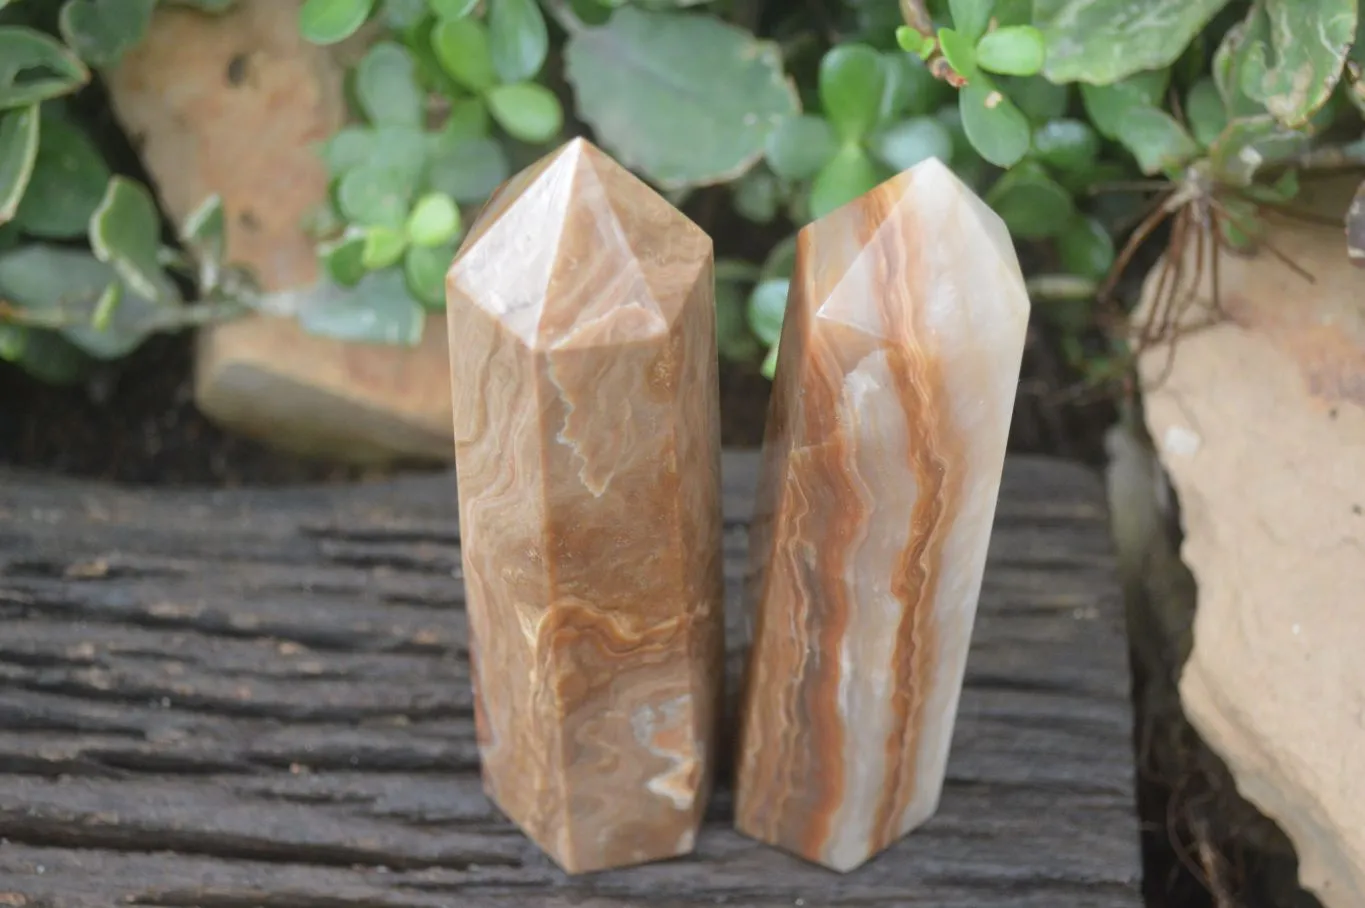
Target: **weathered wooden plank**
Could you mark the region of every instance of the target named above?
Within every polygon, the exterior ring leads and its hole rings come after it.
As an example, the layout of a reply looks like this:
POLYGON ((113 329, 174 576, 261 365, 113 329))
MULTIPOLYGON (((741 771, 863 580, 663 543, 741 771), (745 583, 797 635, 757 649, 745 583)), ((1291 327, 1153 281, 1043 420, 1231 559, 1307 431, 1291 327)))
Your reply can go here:
MULTIPOLYGON (((729 829, 731 801, 723 778, 694 856, 580 879, 565 877, 490 806, 479 787, 467 671, 453 479, 441 474, 359 486, 220 491, 119 489, 28 475, 0 474, 0 903, 82 908, 122 903, 211 908, 375 908, 675 905, 922 905, 946 908, 1135 908, 1139 903, 1128 675, 1119 601, 1098 480, 1080 467, 1020 458, 1008 465, 942 808, 928 825, 851 875, 837 875, 742 838, 729 829)), ((755 457, 737 454, 726 456, 726 571, 732 602, 740 584, 755 457)), ((733 609, 729 673, 737 675, 744 645, 733 609)))

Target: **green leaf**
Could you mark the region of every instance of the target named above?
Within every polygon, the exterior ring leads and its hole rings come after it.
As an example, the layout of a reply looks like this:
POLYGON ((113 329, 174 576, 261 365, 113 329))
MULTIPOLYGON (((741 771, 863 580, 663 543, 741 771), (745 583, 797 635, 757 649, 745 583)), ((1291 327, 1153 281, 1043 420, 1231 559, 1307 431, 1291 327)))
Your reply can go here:
POLYGON ((763 352, 748 326, 746 317, 747 297, 739 281, 721 280, 718 272, 715 291, 716 311, 716 329, 718 352, 723 359, 733 362, 752 362, 763 352))
POLYGON ((61 43, 44 34, 25 27, 0 26, 0 110, 22 107, 70 93, 86 84, 90 77, 89 71, 79 57, 61 43))
POLYGON ((1081 84, 1081 90, 1084 106, 1092 124, 1106 138, 1117 139, 1120 126, 1132 109, 1158 107, 1169 81, 1169 70, 1162 70, 1136 74, 1120 82, 1103 86, 1081 84))
POLYGON ((1355 37, 1358 13, 1356 0, 1263 0, 1270 26, 1269 47, 1259 43, 1249 51, 1258 59, 1257 73, 1261 76, 1244 88, 1250 96, 1263 102, 1267 110, 1286 126, 1297 127, 1307 122, 1327 101, 1340 78, 1344 61, 1355 37))
POLYGON ((395 31, 409 34, 424 22, 429 11, 427 0, 382 0, 382 12, 384 25, 395 31))
POLYGON ((548 51, 548 34, 545 21, 536 0, 489 0, 488 24, 490 45, 494 67, 501 81, 507 83, 528 81, 538 73, 543 65, 548 51))
POLYGON ((895 35, 897 43, 902 50, 915 56, 922 60, 927 59, 933 52, 937 45, 934 35, 923 33, 907 25, 903 25, 896 28, 895 35))
POLYGON ((374 0, 306 0, 299 12, 299 32, 305 40, 318 45, 328 45, 340 42, 358 31, 372 11, 374 0))
POLYGON ((760 270, 759 281, 777 278, 790 278, 794 272, 797 243, 797 235, 791 235, 776 244, 769 252, 760 270))
POLYGON ((959 108, 965 133, 972 145, 985 160, 999 167, 1010 168, 1028 152, 1030 144, 1031 131, 1026 117, 1011 101, 983 79, 968 84, 959 92, 959 108))
POLYGON ((226 219, 221 196, 215 193, 210 195, 193 210, 181 225, 180 232, 181 241, 194 257, 199 266, 199 279, 201 292, 217 285, 226 253, 226 219))
POLYGON ((92 251, 100 261, 111 266, 132 292, 155 302, 166 304, 180 302, 179 293, 164 272, 159 259, 161 226, 159 212, 153 199, 146 187, 123 176, 116 175, 110 179, 103 198, 89 219, 89 235, 92 251))
POLYGON ((985 34, 996 0, 947 0, 955 32, 960 34, 969 42, 974 43, 985 34))
POLYGON ((460 211, 450 196, 434 191, 422 197, 415 205, 406 225, 407 238, 416 246, 431 247, 444 245, 457 236, 462 227, 460 211))
POLYGON ((1118 140, 1134 155, 1142 172, 1151 175, 1184 165, 1199 155, 1200 148, 1190 135, 1170 114, 1158 109, 1138 107, 1128 111, 1119 127, 1118 140))
POLYGON ((1207 147, 1213 144, 1228 124, 1228 114, 1222 98, 1215 83, 1211 78, 1205 77, 1192 85, 1187 95, 1185 107, 1185 115, 1194 138, 1202 146, 1207 147))
POLYGON ((849 141, 861 139, 877 124, 886 81, 886 74, 877 51, 866 45, 851 43, 835 46, 823 56, 819 69, 818 90, 825 115, 840 138, 849 141))
POLYGON ((797 96, 783 72, 778 47, 707 15, 652 12, 623 5, 604 26, 571 34, 566 49, 566 76, 576 90, 578 116, 590 126, 603 146, 625 165, 638 170, 665 190, 732 180, 748 170, 762 155, 767 134, 782 120, 799 112, 797 96))
POLYGON ((443 69, 459 84, 475 92, 483 92, 495 84, 497 79, 487 33, 482 23, 474 19, 446 19, 437 24, 431 34, 432 48, 443 69))
POLYGON ((128 51, 142 40, 150 23, 156 0, 66 0, 61 9, 58 19, 60 33, 66 42, 84 60, 92 65, 104 67, 113 65, 128 51))
POLYGON ((1286 127, 1270 114, 1264 113, 1257 117, 1244 117, 1232 121, 1209 148, 1208 156, 1211 172, 1218 181, 1229 185, 1246 187, 1251 184, 1256 174, 1264 167, 1285 161, 1307 150, 1312 140, 1302 130, 1286 127))
POLYGON ((1062 118, 1045 123, 1034 131, 1032 143, 1035 156, 1041 161, 1061 171, 1072 173, 1081 173, 1092 168, 1098 156, 1100 139, 1093 129, 1083 121, 1062 118))
POLYGON ((559 134, 563 123, 563 113, 559 100, 548 88, 533 82, 498 85, 487 92, 485 98, 494 120, 514 138, 533 144, 541 144, 549 141, 559 134))
POLYGON ((402 269, 391 268, 369 273, 353 287, 322 285, 300 309, 298 319, 300 326, 311 334, 347 341, 414 346, 420 342, 425 322, 423 309, 408 291, 402 269))
POLYGON ((27 235, 50 239, 68 239, 82 236, 88 231, 91 216, 104 198, 110 177, 109 169, 99 151, 83 130, 62 116, 48 115, 43 117, 37 156, 28 188, 14 218, 27 235))
POLYGON ((970 80, 977 74, 977 64, 974 45, 964 36, 952 29, 945 28, 939 31, 939 41, 944 57, 955 72, 964 78, 970 80))
POLYGON ((747 312, 749 327, 762 344, 769 347, 777 343, 780 337, 787 301, 790 281, 786 279, 769 279, 757 284, 750 295, 747 312))
POLYGON ((365 230, 360 262, 367 271, 378 271, 398 262, 407 247, 407 237, 404 232, 387 227, 370 227, 365 230))
POLYGON ((1058 253, 1064 268, 1072 274, 1098 279, 1105 278, 1112 266, 1116 256, 1112 238, 1100 222, 1092 218, 1079 216, 1072 219, 1058 238, 1058 253))
POLYGON ((113 267, 93 257, 89 252, 41 243, 30 243, 0 256, 0 297, 23 309, 39 314, 61 317, 69 325, 60 329, 60 335, 90 355, 103 360, 118 359, 133 351, 151 333, 161 326, 161 306, 127 286, 102 330, 93 325, 96 312, 110 285, 119 281, 119 276, 113 267))
POLYGON ((1055 236, 1065 229, 1076 214, 1071 194, 1050 177, 1042 166, 1031 160, 1015 165, 995 183, 987 194, 986 200, 1004 221, 1014 237, 1025 239, 1040 239, 1055 236))
POLYGON ((838 152, 815 177, 810 192, 810 213, 813 218, 819 218, 876 187, 884 178, 876 165, 859 145, 845 145, 838 152))
POLYGON ((416 174, 404 168, 388 166, 378 162, 371 162, 352 169, 342 177, 337 190, 337 201, 343 215, 352 223, 367 226, 384 226, 401 230, 409 211, 409 204, 417 186, 416 174))
POLYGON ((1023 25, 999 28, 983 36, 975 47, 976 64, 983 69, 996 73, 1023 76, 1030 76, 1039 72, 1044 62, 1045 48, 1042 33, 1032 26, 1023 25))
POLYGON ((34 168, 39 142, 39 107, 35 104, 30 106, 9 111, 0 115, 0 225, 13 219, 28 186, 34 168))
POLYGON ((489 118, 487 108, 481 98, 465 98, 452 101, 447 119, 441 130, 442 140, 460 141, 487 137, 489 133, 489 118))
POLYGON ((319 245, 318 250, 319 259, 324 269, 332 281, 344 286, 354 286, 368 273, 364 261, 364 254, 367 243, 367 232, 356 231, 347 234, 337 240, 319 245))
POLYGON ((33 377, 47 384, 61 386, 74 385, 88 376, 93 361, 57 332, 0 322, 0 359, 13 362, 33 377))
POLYGON ((924 116, 897 123, 874 134, 869 141, 869 149, 876 158, 895 171, 904 171, 933 156, 948 165, 952 162, 953 142, 950 132, 936 117, 924 116))
POLYGON ((427 0, 432 12, 439 18, 445 20, 457 20, 468 16, 478 4, 478 0, 427 0))
POLYGON ((773 172, 784 179, 798 181, 810 178, 832 158, 839 146, 830 122, 819 116, 805 114, 786 118, 769 133, 765 142, 765 157, 773 172))
POLYGON ((404 271, 407 287, 414 297, 425 306, 438 311, 445 307, 445 278, 457 251, 455 242, 451 241, 442 245, 426 247, 409 246, 404 261, 404 271))
POLYGON ((445 143, 433 149, 429 165, 427 184, 430 189, 445 193, 461 203, 476 203, 484 201, 509 175, 510 167, 502 146, 490 138, 445 143))
POLYGON ((951 87, 933 76, 922 61, 905 54, 891 52, 880 54, 885 75, 885 88, 878 118, 879 122, 890 122, 906 116, 918 116, 930 113, 947 100, 953 91, 951 87))
POLYGON ((1177 59, 1194 37, 1229 0, 1035 0, 1033 23, 1043 31, 1047 54, 1043 74, 1054 83, 1077 81, 1102 85, 1112 83, 1138 72, 1167 67, 1177 59))
POLYGON ((1067 112, 1071 94, 1069 84, 1055 85, 1040 76, 1028 77, 1004 77, 997 80, 997 85, 1032 122, 1045 122, 1064 117, 1067 112))
POLYGON ((1212 64, 1212 75, 1230 119, 1258 116, 1266 111, 1261 101, 1250 96, 1243 88, 1244 84, 1254 87, 1265 72, 1264 49, 1270 42, 1270 22, 1263 4, 1256 2, 1249 11, 1245 19, 1232 25, 1227 31, 1215 52, 1212 64))
POLYGON ((778 362, 779 354, 779 344, 775 343, 769 350, 760 367, 760 372, 767 378, 771 380, 774 378, 778 362))
POLYGON ((756 168, 737 181, 731 184, 733 199, 736 211, 745 218, 756 223, 768 223, 776 216, 780 199, 780 189, 776 178, 769 172, 763 169, 756 168))
POLYGON ((416 82, 414 61, 408 49, 390 40, 374 44, 356 68, 356 91, 358 100, 365 115, 371 123, 416 126, 421 124, 423 109, 423 95, 416 82))

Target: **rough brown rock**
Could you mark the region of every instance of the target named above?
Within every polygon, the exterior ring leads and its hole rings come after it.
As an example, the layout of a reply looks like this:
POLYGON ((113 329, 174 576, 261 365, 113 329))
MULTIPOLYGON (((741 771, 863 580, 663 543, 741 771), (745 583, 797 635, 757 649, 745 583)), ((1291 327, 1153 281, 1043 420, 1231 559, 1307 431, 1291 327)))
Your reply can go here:
MULTIPOLYGON (((327 195, 327 174, 316 147, 347 120, 340 53, 303 42, 297 29, 298 0, 241 0, 227 14, 212 16, 169 4, 158 7, 146 39, 107 76, 116 114, 140 152, 164 209, 178 223, 215 191, 222 197, 227 218, 227 259, 249 267, 266 291, 294 290, 312 285, 320 275, 313 243, 304 228, 305 219, 327 195)), ((373 461, 404 457, 450 460, 450 407, 446 340, 439 317, 430 319, 424 342, 416 348, 352 344, 304 334, 291 319, 251 316, 200 331, 195 387, 196 403, 208 416, 234 430, 295 451, 355 461, 373 461)))
MULTIPOLYGON (((1184 707, 1195 727, 1230 767, 1242 794, 1281 825, 1298 848, 1301 881, 1330 908, 1365 905, 1365 664, 1358 653, 1365 636, 1365 337, 1365 276, 1351 266, 1340 229, 1276 220, 1267 239, 1315 278, 1311 284, 1266 251, 1252 258, 1223 257, 1219 277, 1225 322, 1179 339, 1169 375, 1160 381, 1168 350, 1155 349, 1142 356, 1147 424, 1180 500, 1185 538, 1182 555, 1199 585, 1193 648, 1179 685, 1184 707)), ((1199 296, 1211 297, 1212 273, 1206 271, 1199 296)), ((1152 306, 1152 281, 1143 308, 1152 306)))

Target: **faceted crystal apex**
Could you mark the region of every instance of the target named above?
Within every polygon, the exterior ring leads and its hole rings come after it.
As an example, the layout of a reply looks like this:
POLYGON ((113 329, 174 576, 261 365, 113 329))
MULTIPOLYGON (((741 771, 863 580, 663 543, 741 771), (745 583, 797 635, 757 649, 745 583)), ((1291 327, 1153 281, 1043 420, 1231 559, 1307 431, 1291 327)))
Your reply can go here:
POLYGON ((973 310, 974 317, 986 317, 985 308, 1026 316, 1029 304, 1014 246, 1003 220, 937 158, 928 158, 806 226, 802 231, 803 263, 817 318, 843 324, 880 339, 904 333, 914 313, 899 309, 948 306, 973 310), (982 286, 984 277, 998 290, 985 297, 965 290, 982 286))
POLYGON ((574 139, 512 177, 492 197, 469 232, 447 276, 447 295, 453 301, 459 296, 489 313, 532 350, 576 349, 647 341, 667 335, 699 281, 710 280, 711 241, 705 233, 655 191, 585 139, 574 139))

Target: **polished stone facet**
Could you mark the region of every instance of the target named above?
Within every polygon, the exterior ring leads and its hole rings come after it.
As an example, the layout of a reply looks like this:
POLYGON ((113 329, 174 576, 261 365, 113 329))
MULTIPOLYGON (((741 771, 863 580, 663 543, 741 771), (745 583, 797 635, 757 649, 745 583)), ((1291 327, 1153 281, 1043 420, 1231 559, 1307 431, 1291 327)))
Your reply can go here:
POLYGON ((754 625, 741 708, 736 824, 742 832, 838 870, 852 869, 934 814, 940 795, 996 503, 1030 305, 1008 232, 999 217, 939 162, 932 158, 801 230, 767 425, 747 597, 754 625))
POLYGON ((720 545, 719 426, 712 253, 710 238, 651 189, 584 140, 575 140, 515 176, 494 195, 466 239, 447 277, 457 472, 477 728, 486 791, 564 870, 583 872, 671 857, 691 850, 713 776, 713 728, 722 687, 723 621, 720 545))

